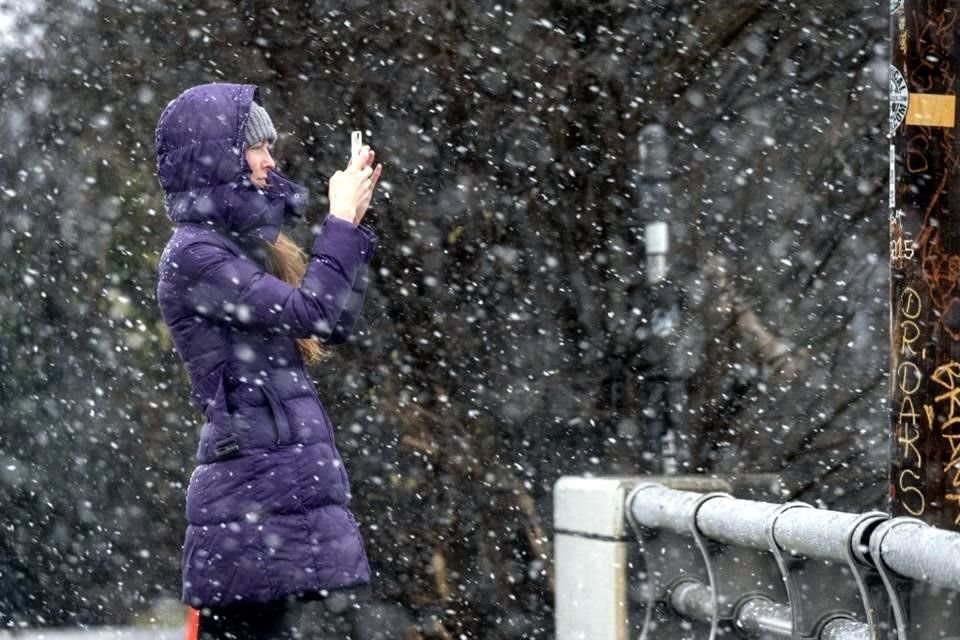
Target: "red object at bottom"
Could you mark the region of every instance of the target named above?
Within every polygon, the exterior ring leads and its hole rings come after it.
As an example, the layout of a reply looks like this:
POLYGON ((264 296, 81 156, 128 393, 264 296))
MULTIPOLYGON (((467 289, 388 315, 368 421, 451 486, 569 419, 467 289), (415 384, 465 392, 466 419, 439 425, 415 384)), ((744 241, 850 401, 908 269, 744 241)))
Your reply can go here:
POLYGON ((199 616, 199 610, 192 608, 188 608, 186 620, 186 632, 185 636, 186 640, 197 640, 198 636, 199 616))

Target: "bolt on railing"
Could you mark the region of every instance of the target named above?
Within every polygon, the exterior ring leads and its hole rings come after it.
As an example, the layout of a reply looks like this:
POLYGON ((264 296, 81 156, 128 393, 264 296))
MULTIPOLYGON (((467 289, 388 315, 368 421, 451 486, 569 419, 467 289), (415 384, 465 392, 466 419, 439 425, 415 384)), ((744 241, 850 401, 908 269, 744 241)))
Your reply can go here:
POLYGON ((636 478, 567 478, 560 479, 555 490, 557 609, 557 637, 563 640, 626 640, 634 630, 644 640, 729 637, 793 638, 808 640, 896 640, 960 639, 960 533, 941 530, 910 518, 893 518, 878 512, 859 514, 817 509, 802 503, 779 504, 739 499, 713 490, 730 491, 727 483, 706 479, 675 478, 658 483, 636 478), (640 581, 645 597, 630 603, 631 585, 640 581), (638 546, 638 559, 628 560, 638 546))

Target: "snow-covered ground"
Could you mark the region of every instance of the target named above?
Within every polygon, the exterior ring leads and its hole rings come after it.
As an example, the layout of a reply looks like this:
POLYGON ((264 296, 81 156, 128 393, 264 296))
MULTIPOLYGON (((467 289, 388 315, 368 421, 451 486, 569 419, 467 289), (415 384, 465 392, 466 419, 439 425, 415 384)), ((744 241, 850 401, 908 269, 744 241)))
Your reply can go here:
POLYGON ((23 629, 15 631, 0 631, 0 640, 149 640, 182 640, 185 636, 184 628, 118 627, 99 627, 86 629, 23 629))

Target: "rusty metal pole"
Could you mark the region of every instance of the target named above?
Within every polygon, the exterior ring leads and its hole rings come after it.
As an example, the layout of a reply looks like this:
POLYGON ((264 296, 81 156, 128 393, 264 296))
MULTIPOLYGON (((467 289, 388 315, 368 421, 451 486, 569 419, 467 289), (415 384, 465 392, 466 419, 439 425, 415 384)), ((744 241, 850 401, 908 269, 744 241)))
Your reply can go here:
POLYGON ((960 530, 960 145, 957 141, 955 96, 960 65, 960 3, 947 0, 891 0, 890 133, 890 185, 891 429, 893 434, 890 479, 891 508, 894 515, 911 515, 940 528, 960 530))

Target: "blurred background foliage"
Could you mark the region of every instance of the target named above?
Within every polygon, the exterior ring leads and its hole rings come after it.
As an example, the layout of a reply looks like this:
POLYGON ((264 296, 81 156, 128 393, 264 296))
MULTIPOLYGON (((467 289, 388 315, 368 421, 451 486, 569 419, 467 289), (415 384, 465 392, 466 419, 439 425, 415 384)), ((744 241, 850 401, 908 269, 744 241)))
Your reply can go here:
MULTIPOLYGON (((655 0, 648 1, 444 0, 273 2, 111 0, 64 3, 39 0, 12 11, 3 51, 0 168, 0 406, 0 624, 125 623, 160 599, 178 597, 183 502, 201 420, 155 303, 155 266, 171 230, 154 173, 154 125, 164 105, 186 87, 209 81, 256 82, 278 128, 281 169, 314 191, 313 223, 324 213, 326 178, 346 161, 349 129, 363 129, 386 167, 371 219, 381 238, 364 319, 355 339, 314 372, 352 476, 354 503, 376 574, 373 596, 392 607, 398 631, 410 637, 552 637, 551 488, 563 474, 705 473, 747 479, 760 472, 779 475, 780 499, 800 498, 836 508, 884 507, 887 451, 886 85, 888 7, 881 3, 655 0), (645 281, 643 232, 654 219, 670 224, 669 278, 654 286, 645 281), (640 160, 643 131, 658 133, 670 169, 653 175, 640 160)), ((306 224, 292 234, 304 246, 311 235, 306 224)))

